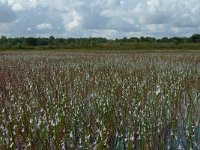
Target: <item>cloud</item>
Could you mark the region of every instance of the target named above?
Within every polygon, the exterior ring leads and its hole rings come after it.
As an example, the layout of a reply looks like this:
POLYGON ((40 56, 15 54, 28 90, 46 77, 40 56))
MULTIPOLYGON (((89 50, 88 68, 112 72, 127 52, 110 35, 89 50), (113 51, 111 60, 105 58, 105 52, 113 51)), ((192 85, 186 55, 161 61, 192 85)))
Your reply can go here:
POLYGON ((47 36, 52 35, 62 37, 72 37, 101 36, 111 38, 115 38, 127 36, 154 36, 158 37, 163 36, 185 36, 200 32, 200 5, 199 0, 155 0, 108 0, 94 0, 96 1, 88 0, 50 0, 46 1, 40 0, 0 0, 0 23, 10 23, 6 26, 1 25, 0 34, 2 33, 13 36, 47 36))
POLYGON ((27 30, 29 32, 33 29, 29 27, 25 30, 27 30))
POLYGON ((80 22, 82 18, 81 17, 76 11, 72 10, 72 11, 67 13, 67 15, 63 15, 63 19, 64 25, 66 30, 70 30, 74 29, 80 25, 80 22))
POLYGON ((14 11, 20 11, 34 8, 39 7, 39 1, 37 0, 0 0, 0 1, 4 1, 3 2, 8 4, 12 9, 14 11))
POLYGON ((17 3, 13 5, 12 8, 13 11, 19 11, 23 10, 23 8, 21 4, 17 3))
POLYGON ((17 18, 16 15, 11 8, 7 5, 0 2, 0 23, 9 23, 13 21, 17 18))
POLYGON ((48 30, 53 29, 53 26, 49 23, 41 23, 43 24, 39 24, 36 26, 37 30, 48 30))

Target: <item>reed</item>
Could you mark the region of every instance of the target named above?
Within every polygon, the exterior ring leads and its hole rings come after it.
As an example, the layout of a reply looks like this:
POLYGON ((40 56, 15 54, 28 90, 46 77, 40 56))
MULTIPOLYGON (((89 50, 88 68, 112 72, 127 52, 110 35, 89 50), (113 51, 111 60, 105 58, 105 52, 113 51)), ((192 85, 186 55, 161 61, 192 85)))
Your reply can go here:
POLYGON ((38 52, 27 52, 15 53, 7 52, 0 55, 0 149, 110 149, 200 149, 200 58, 200 54, 180 53, 161 53, 157 52, 153 53, 123 53, 79 52, 48 52, 44 53, 38 52))

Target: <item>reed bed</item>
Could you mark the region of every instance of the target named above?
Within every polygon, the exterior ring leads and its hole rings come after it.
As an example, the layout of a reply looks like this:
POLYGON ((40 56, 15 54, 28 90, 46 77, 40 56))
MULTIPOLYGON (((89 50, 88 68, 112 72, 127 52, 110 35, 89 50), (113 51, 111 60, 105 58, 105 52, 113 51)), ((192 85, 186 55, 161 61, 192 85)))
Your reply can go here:
POLYGON ((145 149, 200 149, 200 53, 160 53, 156 52, 152 53, 109 53, 95 52, 91 53, 87 52, 25 52, 17 53, 5 52, 0 54, 0 149, 85 149, 114 149, 145 149))

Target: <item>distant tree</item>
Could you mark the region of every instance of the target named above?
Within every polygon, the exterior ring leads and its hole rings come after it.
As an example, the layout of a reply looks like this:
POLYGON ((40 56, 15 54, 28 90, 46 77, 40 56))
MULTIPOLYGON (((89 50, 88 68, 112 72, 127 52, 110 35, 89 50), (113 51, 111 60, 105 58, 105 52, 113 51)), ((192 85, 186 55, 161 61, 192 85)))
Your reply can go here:
POLYGON ((46 38, 38 37, 39 38, 31 37, 26 38, 24 37, 18 37, 12 38, 4 36, 0 36, 0 48, 4 49, 9 48, 24 48, 38 46, 49 46, 49 48, 65 48, 76 49, 81 48, 85 49, 90 48, 99 49, 97 48, 116 49, 130 49, 134 48, 139 49, 145 49, 149 48, 150 49, 162 47, 168 48, 169 46, 173 46, 173 48, 189 48, 193 49, 192 46, 197 48, 199 47, 200 39, 200 34, 195 34, 190 37, 171 37, 173 38, 164 37, 160 39, 157 39, 153 37, 143 37, 143 36, 139 38, 135 37, 128 38, 126 37, 119 39, 108 39, 99 37, 81 38, 56 38, 53 36, 48 37, 50 38, 46 38), (181 44, 183 43, 198 43, 196 44, 181 44), (170 43, 168 44, 158 44, 160 43, 170 43), (176 44, 177 46, 174 45, 176 44))
POLYGON ((165 43, 169 42, 169 41, 168 37, 164 37, 160 39, 159 42, 165 43))
POLYGON ((1 40, 7 40, 7 37, 5 36, 1 36, 1 40))
POLYGON ((44 46, 49 44, 49 42, 47 38, 39 38, 41 37, 37 38, 36 42, 36 46, 44 46))
POLYGON ((5 45, 7 42, 7 37, 3 36, 1 36, 0 40, 0 44, 3 45, 5 45))
POLYGON ((141 38, 140 36, 140 42, 146 42, 146 38, 142 36, 141 38))
POLYGON ((178 44, 182 43, 182 38, 178 37, 172 37, 171 39, 170 37, 170 42, 172 42, 176 44, 178 44))
POLYGON ((30 38, 26 38, 25 41, 26 45, 31 46, 37 46, 37 39, 32 37, 28 37, 30 38))
POLYGON ((49 44, 51 45, 55 43, 55 39, 54 36, 50 36, 49 39, 49 44))
POLYGON ((139 38, 135 37, 132 37, 128 40, 131 42, 139 42, 139 38))
POLYGON ((195 34, 190 37, 191 41, 195 43, 200 42, 200 34, 195 34))
POLYGON ((146 37, 145 40, 146 42, 150 42, 151 43, 156 42, 156 38, 152 37, 146 37))

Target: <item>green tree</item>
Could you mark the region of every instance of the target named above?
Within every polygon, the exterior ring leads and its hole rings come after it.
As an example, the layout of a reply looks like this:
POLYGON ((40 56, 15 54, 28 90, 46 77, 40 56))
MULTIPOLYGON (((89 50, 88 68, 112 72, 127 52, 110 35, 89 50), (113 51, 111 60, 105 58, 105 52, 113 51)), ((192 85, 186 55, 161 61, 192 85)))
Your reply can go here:
POLYGON ((195 34, 190 37, 191 41, 195 43, 200 42, 200 34, 195 34))

